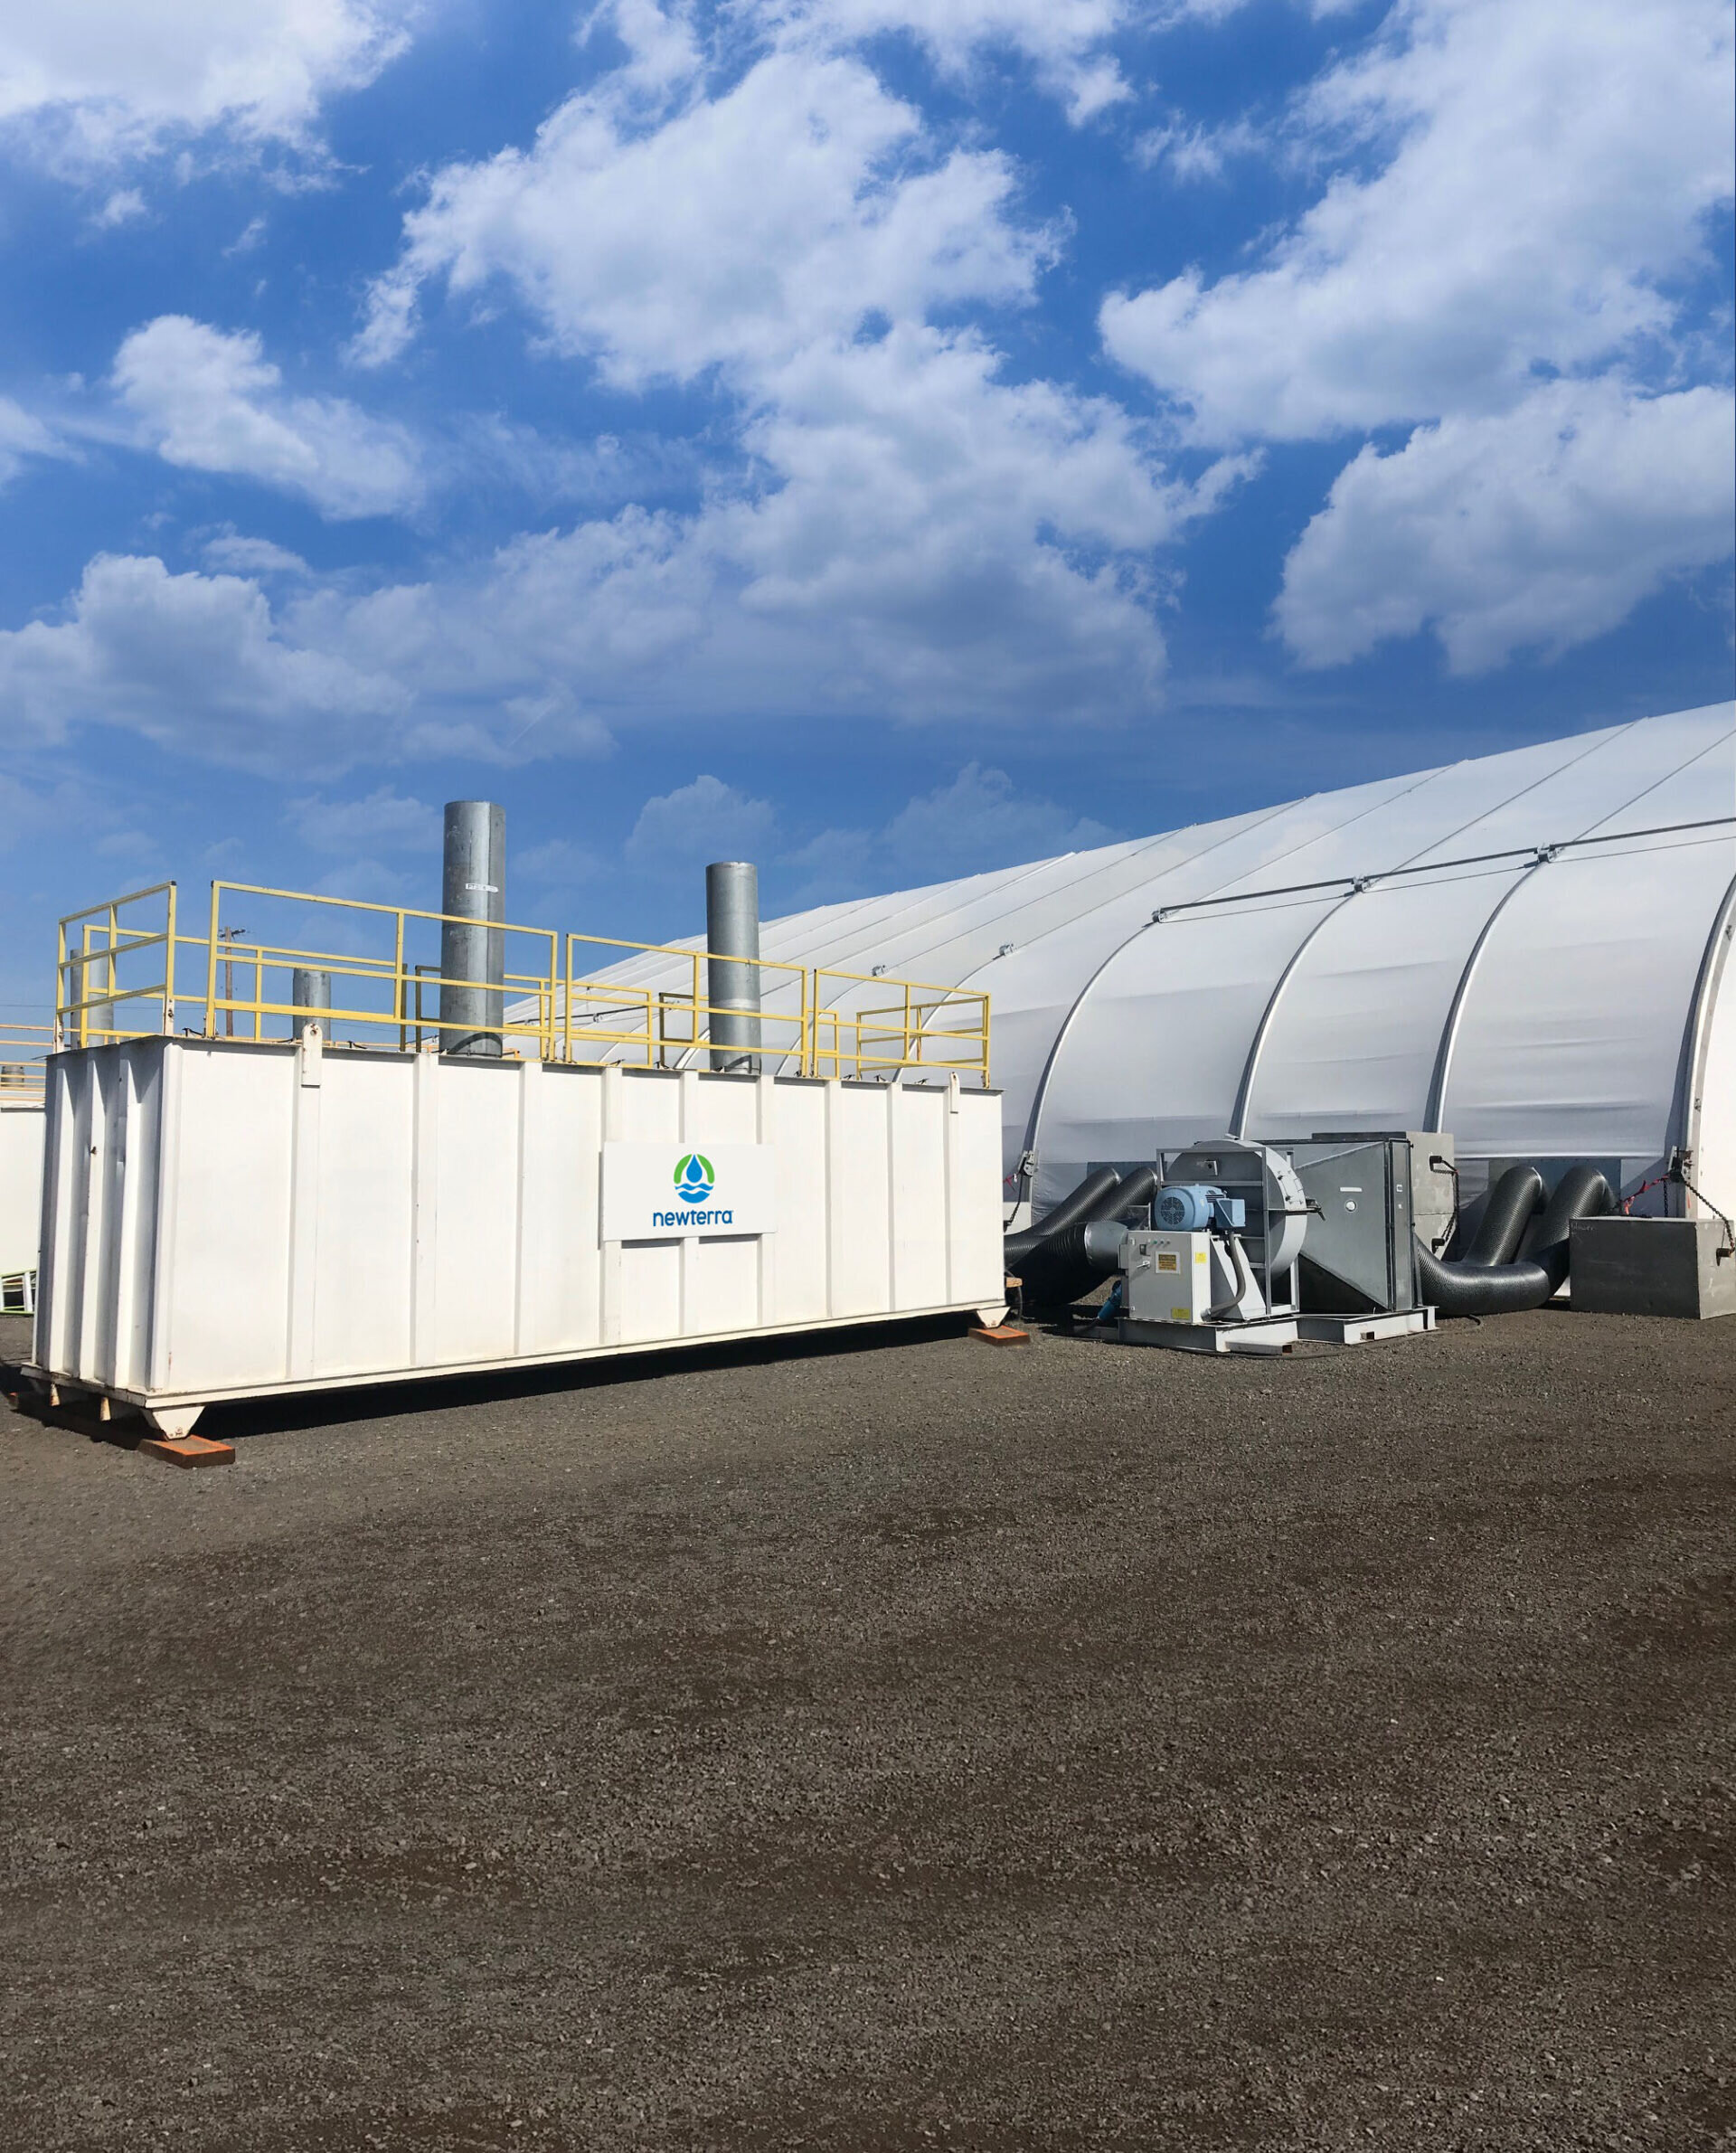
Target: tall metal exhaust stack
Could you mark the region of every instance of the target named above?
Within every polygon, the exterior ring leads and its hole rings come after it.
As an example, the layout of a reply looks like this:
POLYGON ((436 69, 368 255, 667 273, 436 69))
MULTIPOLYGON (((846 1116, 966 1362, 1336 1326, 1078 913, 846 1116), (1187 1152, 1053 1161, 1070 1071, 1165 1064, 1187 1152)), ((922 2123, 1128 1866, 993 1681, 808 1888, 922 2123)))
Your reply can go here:
POLYGON ((709 864, 706 870, 708 975, 712 1070, 727 1072, 758 1072, 760 1038, 760 927, 756 865, 743 861, 709 864))
POLYGON ((499 1059, 503 1051, 505 942, 505 809, 486 801, 454 801, 445 806, 440 972, 440 1051, 448 1055, 499 1059))

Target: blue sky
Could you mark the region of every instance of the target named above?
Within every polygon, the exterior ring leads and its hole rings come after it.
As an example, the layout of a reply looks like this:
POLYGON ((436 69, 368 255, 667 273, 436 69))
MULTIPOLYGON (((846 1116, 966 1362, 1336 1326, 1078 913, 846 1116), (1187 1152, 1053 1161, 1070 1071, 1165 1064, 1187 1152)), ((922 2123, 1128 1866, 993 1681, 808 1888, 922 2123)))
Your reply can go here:
POLYGON ((513 916, 650 939, 695 926, 706 858, 758 857, 768 910, 930 880, 1731 693, 1731 25, 1719 0, 750 0, 523 6, 471 0, 64 0, 0 24, 0 846, 2 1017, 42 1014, 57 912, 170 873, 198 888, 214 873, 395 902, 437 902, 439 802, 487 795, 508 807, 513 916))

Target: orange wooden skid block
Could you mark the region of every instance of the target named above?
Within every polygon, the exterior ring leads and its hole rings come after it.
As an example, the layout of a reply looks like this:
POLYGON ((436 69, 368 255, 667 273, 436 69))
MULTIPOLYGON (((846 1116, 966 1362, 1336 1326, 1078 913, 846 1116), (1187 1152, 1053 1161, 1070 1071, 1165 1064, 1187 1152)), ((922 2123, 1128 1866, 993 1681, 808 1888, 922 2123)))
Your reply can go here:
POLYGON ((1002 1324, 990 1327, 972 1327, 969 1332, 970 1336, 995 1346, 1015 1346, 1029 1345, 1030 1335, 1027 1331, 1007 1324, 1002 1324))
POLYGON ((235 1456, 233 1445, 190 1434, 177 1439, 146 1437, 137 1445, 138 1450, 184 1468, 209 1467, 233 1463, 235 1456))

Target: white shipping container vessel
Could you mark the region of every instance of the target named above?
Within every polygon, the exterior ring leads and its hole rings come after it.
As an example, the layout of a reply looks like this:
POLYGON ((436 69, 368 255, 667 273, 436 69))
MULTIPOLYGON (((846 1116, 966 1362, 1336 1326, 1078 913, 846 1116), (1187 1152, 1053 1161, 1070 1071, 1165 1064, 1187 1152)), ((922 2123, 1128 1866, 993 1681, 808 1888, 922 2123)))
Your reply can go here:
POLYGON ((42 1261, 33 1374, 57 1386, 137 1407, 161 1433, 185 1435, 205 1405, 222 1399, 543 1363, 949 1311, 1003 1314, 998 1093, 945 1076, 888 1081, 632 1067, 330 1045, 314 1025, 298 1040, 146 1035, 64 1051, 49 1062, 42 1261))
POLYGON ((725 958, 750 1005, 711 1001, 703 954, 676 952, 684 978, 648 990, 596 982, 585 968, 645 944, 215 881, 200 930, 191 931, 174 882, 108 902, 60 921, 53 1053, 47 1064, 42 1244, 33 1381, 139 1411, 164 1435, 186 1435, 205 1405, 221 1399, 493 1369, 943 1312, 1004 1312, 996 1094, 989 1090, 987 997, 859 974, 725 958))

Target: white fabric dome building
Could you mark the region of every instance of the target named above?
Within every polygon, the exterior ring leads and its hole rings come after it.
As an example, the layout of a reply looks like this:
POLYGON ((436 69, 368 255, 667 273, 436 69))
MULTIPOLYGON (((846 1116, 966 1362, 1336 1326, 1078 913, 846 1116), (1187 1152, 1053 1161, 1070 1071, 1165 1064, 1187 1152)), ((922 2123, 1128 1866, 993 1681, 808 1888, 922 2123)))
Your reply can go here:
MULTIPOLYGON (((832 905, 764 923, 762 957, 986 990, 992 996, 993 1081, 1002 1089, 1007 1200, 1030 1194, 1038 1217, 1098 1162, 1130 1163, 1214 1134, 1276 1140, 1345 1130, 1439 1129, 1453 1134, 1469 1196, 1496 1159, 1594 1159, 1630 1195, 1681 1150, 1702 1199, 1736 1213, 1736 966, 1729 963, 1736 890, 1736 704, 1722 704, 1353 788, 1139 840, 886 896, 832 905)), ((1700 1203, 1680 1187, 1654 1195, 1641 1208, 1699 1209, 1700 1203)))

